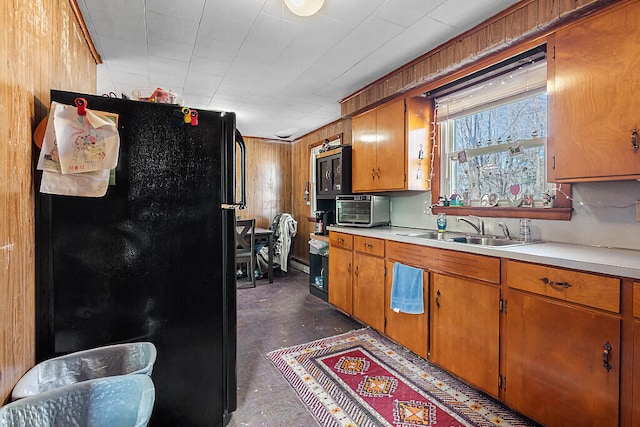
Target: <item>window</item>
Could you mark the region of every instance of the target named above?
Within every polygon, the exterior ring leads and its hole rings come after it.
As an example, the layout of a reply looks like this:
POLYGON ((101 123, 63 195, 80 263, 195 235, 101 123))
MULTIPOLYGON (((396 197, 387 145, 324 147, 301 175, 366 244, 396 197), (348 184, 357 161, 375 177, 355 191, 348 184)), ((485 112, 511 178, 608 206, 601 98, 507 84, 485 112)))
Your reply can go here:
POLYGON ((544 194, 551 192, 554 186, 547 183, 545 165, 545 149, 547 129, 546 63, 543 51, 522 55, 515 59, 495 67, 489 72, 441 90, 434 94, 440 147, 440 195, 458 194, 467 206, 494 206, 513 207, 525 205, 542 207, 544 194))

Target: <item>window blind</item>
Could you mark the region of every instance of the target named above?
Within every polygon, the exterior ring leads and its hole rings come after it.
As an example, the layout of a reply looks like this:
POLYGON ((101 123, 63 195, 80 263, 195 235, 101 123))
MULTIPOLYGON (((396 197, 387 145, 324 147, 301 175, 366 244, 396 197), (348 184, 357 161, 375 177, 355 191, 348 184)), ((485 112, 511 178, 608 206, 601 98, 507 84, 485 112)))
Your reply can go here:
POLYGON ((529 97, 538 93, 546 92, 546 63, 544 59, 519 66, 495 77, 442 96, 435 95, 436 118, 438 122, 463 116, 500 105, 529 97))

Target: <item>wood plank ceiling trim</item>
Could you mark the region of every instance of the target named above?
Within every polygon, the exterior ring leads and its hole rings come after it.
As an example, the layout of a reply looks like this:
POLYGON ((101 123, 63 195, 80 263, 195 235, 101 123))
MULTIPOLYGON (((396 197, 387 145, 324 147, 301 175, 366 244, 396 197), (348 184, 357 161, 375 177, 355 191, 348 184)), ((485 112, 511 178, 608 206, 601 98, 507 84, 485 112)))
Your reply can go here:
POLYGON ((85 22, 76 0, 69 0, 69 3, 74 15, 76 18, 88 47, 97 65, 98 64, 102 64, 101 58, 94 44, 85 22))
POLYGON ((393 98, 421 88, 450 74, 477 63, 505 50, 513 49, 516 45, 544 37, 554 30, 621 0, 524 0, 483 23, 406 64, 341 100, 341 117, 351 117, 393 98))

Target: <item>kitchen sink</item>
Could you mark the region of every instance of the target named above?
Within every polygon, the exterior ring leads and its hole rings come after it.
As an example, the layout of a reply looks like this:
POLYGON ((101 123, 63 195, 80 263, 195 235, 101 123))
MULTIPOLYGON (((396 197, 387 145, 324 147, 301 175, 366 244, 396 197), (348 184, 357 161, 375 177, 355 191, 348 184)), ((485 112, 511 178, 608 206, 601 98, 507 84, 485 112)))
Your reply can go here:
POLYGON ((484 246, 504 246, 521 245, 527 243, 522 241, 508 239, 504 238, 499 238, 490 236, 480 237, 482 236, 474 237, 466 237, 466 242, 461 242, 463 243, 479 245, 484 246))
POLYGON ((463 233, 453 232, 447 232, 441 233, 434 230, 426 230, 428 231, 412 232, 401 232, 395 233, 396 235, 435 240, 441 240, 466 244, 482 246, 502 247, 503 246, 513 246, 522 245, 541 242, 539 241, 535 241, 525 242, 507 238, 500 236, 495 236, 487 235, 483 236, 479 235, 472 235, 470 236, 463 233))
POLYGON ((437 231, 433 230, 427 230, 429 231, 411 232, 401 232, 395 233, 396 235, 426 239, 449 240, 455 237, 465 236, 463 235, 465 234, 447 232, 441 233, 437 231))
POLYGON ((436 231, 430 231, 424 232, 420 231, 422 232, 402 232, 394 233, 395 235, 411 237, 419 238, 436 239, 438 234, 436 231))

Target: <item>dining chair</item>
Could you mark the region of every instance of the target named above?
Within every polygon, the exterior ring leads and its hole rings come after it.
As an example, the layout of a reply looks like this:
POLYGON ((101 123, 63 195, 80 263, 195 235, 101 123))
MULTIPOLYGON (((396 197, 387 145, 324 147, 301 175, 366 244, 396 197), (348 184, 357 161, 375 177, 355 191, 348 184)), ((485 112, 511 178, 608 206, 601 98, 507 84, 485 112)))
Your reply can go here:
POLYGON ((249 219, 245 220, 236 220, 236 264, 246 264, 247 268, 247 275, 251 278, 252 287, 256 288, 255 265, 256 260, 255 253, 255 219, 249 219))

